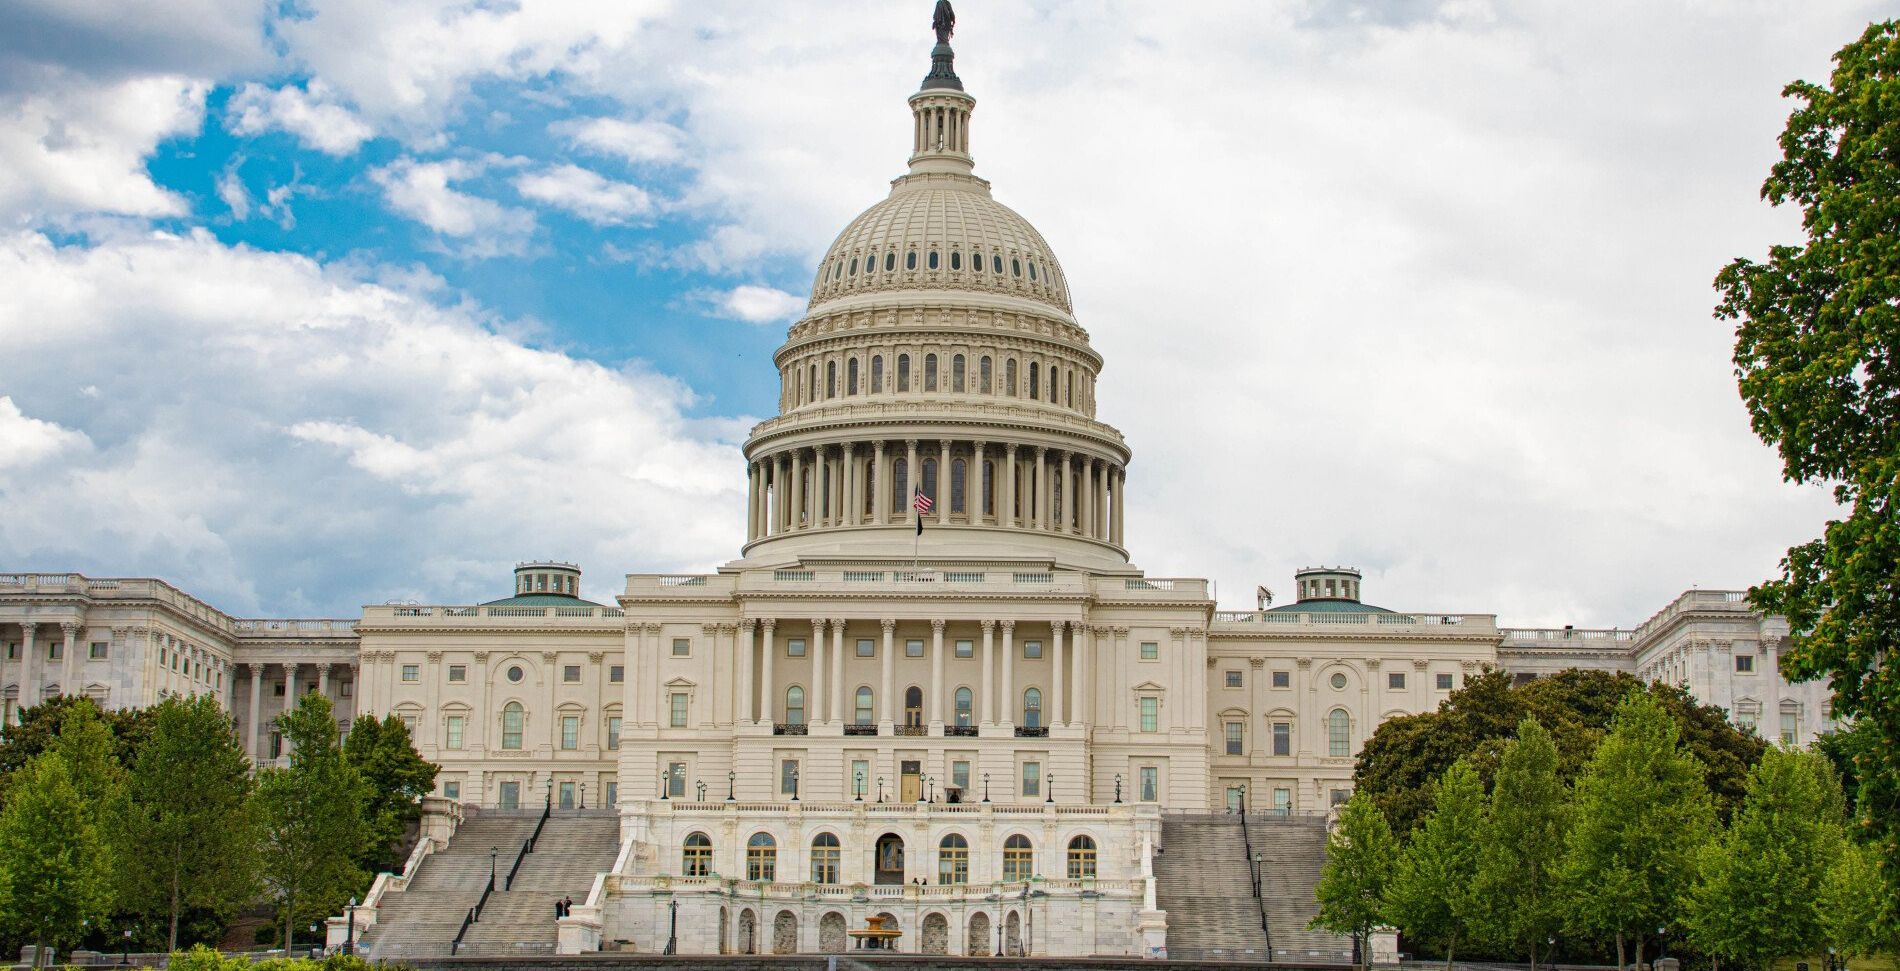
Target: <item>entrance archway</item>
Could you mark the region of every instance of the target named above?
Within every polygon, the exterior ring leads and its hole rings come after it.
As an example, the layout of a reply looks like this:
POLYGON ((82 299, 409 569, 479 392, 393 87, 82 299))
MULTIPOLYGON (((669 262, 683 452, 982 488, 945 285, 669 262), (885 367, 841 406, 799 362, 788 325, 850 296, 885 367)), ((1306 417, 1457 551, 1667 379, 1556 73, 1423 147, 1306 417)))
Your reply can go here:
POLYGON ((873 865, 874 871, 874 883, 881 885, 899 885, 905 882, 905 855, 903 838, 893 833, 886 833, 878 838, 875 844, 873 865))

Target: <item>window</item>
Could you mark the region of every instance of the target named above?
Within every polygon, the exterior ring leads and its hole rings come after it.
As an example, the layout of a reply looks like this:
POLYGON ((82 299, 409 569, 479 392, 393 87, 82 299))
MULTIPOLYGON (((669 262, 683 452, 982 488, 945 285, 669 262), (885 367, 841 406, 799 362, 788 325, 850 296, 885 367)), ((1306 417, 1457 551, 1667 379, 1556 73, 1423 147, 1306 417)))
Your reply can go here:
POLYGON ((1150 696, 1139 698, 1139 731, 1146 733, 1158 732, 1158 698, 1150 696))
POLYGON ((1406 675, 1402 672, 1388 672, 1388 688, 1392 690, 1404 690, 1406 687, 1406 675))
POLYGON ((799 775, 799 765, 797 761, 792 759, 781 760, 780 793, 787 795, 796 795, 799 775))
POLYGON ((672 692, 669 699, 670 711, 670 727, 679 728, 687 727, 688 721, 688 694, 683 692, 672 692))
POLYGON ((1798 722, 1798 712, 1785 710, 1780 713, 1780 741, 1783 746, 1793 746, 1796 742, 1798 722))
POLYGON ((972 268, 975 272, 981 274, 984 270, 984 264, 980 251, 972 254, 972 268))
POLYGON ((837 836, 829 833, 820 833, 813 839, 811 855, 811 882, 818 884, 837 884, 840 878, 840 844, 837 836))
POLYGON ((900 354, 897 358, 896 370, 897 392, 906 392, 910 391, 910 358, 908 354, 900 354))
POLYGON ((960 251, 953 251, 950 256, 950 267, 952 271, 960 270, 962 261, 960 251))
POLYGON ((1274 722, 1271 727, 1272 735, 1272 754, 1276 756, 1286 756, 1291 754, 1290 748, 1291 722, 1274 722))
MULTIPOLYGON (((56 660, 63 658, 63 643, 59 641, 50 641, 47 650, 47 656, 49 659, 56 660)), ((177 655, 174 655, 174 662, 177 662, 177 655)), ((174 663, 174 671, 178 664, 174 663)))
POLYGON ((847 366, 847 379, 846 392, 849 396, 858 394, 859 382, 859 361, 856 357, 849 359, 847 366))
POLYGON ((1342 672, 1335 672, 1330 677, 1329 682, 1332 688, 1336 690, 1342 690, 1347 687, 1348 680, 1346 675, 1342 672))
POLYGON ((344 680, 339 683, 339 693, 341 697, 351 697, 353 690, 353 682, 348 680, 344 680))
POLYGON ((794 685, 789 687, 786 692, 785 707, 785 715, 786 723, 790 725, 805 725, 805 693, 802 687, 794 685))
POLYGON ((1224 672, 1224 679, 1225 687, 1230 688, 1240 688, 1244 687, 1243 672, 1238 670, 1228 670, 1224 672))
POLYGON ((920 658, 924 657, 924 641, 920 639, 912 639, 905 642, 905 656, 912 658, 920 658))
POLYGON ((920 728, 924 727, 923 702, 922 690, 917 686, 913 685, 906 689, 904 698, 905 726, 909 728, 920 728))
POLYGON ((1439 673, 1434 675, 1435 681, 1435 690, 1446 691, 1452 690, 1453 686, 1453 675, 1449 673, 1439 673))
POLYGON ((1272 795, 1272 804, 1274 813, 1283 816, 1291 814, 1291 790, 1287 788, 1274 788, 1272 795))
POLYGON ((759 832, 750 837, 747 843, 746 858, 746 876, 749 881, 770 882, 776 880, 776 841, 769 833, 759 832))
POLYGON ((1271 686, 1274 688, 1286 688, 1290 687, 1290 672, 1282 670, 1276 670, 1271 673, 1271 686))
POLYGON ((977 389, 979 393, 988 394, 992 393, 992 365, 991 358, 987 355, 980 358, 978 368, 978 384, 977 389))
POLYGON ((860 686, 855 693, 855 723, 860 726, 873 725, 873 693, 871 688, 867 686, 860 686))
POLYGON ((806 656, 806 640, 798 638, 792 638, 787 641, 787 657, 802 657, 806 656))
POLYGON ((994 273, 1001 275, 1003 265, 1000 255, 992 255, 992 265, 994 273))
POLYGON ((620 747, 622 720, 621 716, 609 716, 607 722, 606 749, 617 751, 620 747))
POLYGON ((1018 367, 1016 359, 1012 358, 1005 362, 1005 393, 1010 396, 1015 396, 1017 392, 1017 377, 1018 367))
POLYGON ((970 771, 971 763, 966 760, 957 760, 952 762, 952 786, 961 790, 968 790, 970 783, 970 771))
POLYGON ((1094 878, 1096 876, 1097 852, 1096 844, 1091 837, 1085 835, 1072 838, 1067 849, 1067 878, 1073 880, 1094 878))
POLYGON ((1350 755, 1351 739, 1350 715, 1343 709, 1333 709, 1328 716, 1328 748, 1330 757, 1345 757, 1350 755))
POLYGON ((951 505, 950 512, 955 513, 967 513, 966 485, 967 477, 967 462, 960 457, 952 461, 950 485, 951 505))
POLYGON ((507 680, 512 683, 520 683, 523 679, 525 675, 524 670, 518 665, 508 667, 505 673, 507 680))
POLYGON ((1011 263, 1012 275, 1018 277, 1022 277, 1022 266, 1019 259, 1013 257, 1011 263))
POLYGON ((419 682, 419 665, 411 664, 405 664, 401 666, 401 680, 404 682, 419 682))
POLYGON ((935 270, 939 268, 940 256, 939 252, 934 249, 928 253, 927 262, 928 269, 935 270))
POLYGON ((952 357, 952 374, 951 391, 959 393, 964 392, 966 387, 966 370, 965 357, 961 354, 957 354, 952 357))
POLYGON ((855 643, 855 651, 857 657, 866 658, 875 657, 875 651, 874 641, 869 639, 858 639, 855 643))
POLYGON ((1754 670, 1754 655, 1739 654, 1734 656, 1734 670, 1738 673, 1752 673, 1754 670))
POLYGON ((561 718, 561 749, 571 751, 577 749, 580 726, 580 716, 566 715, 561 718))
POLYGON ((579 683, 581 680, 581 667, 578 665, 567 665, 563 667, 563 675, 562 679, 564 683, 579 683))
POLYGON ((1005 842, 1003 853, 1003 880, 1010 882, 1026 881, 1034 877, 1034 859, 1032 845, 1027 837, 1020 834, 1009 836, 1005 842))
POLYGON ((1022 656, 1026 659, 1040 659, 1043 655, 1043 643, 1039 640, 1025 640, 1023 643, 1023 652, 1022 656))
POLYGON ((675 638, 672 642, 672 656, 679 657, 690 656, 691 652, 691 642, 689 638, 675 638))
POLYGON ((1022 767, 1021 795, 1028 797, 1037 797, 1041 795, 1041 764, 1037 762, 1023 762, 1022 767))
POLYGON ((690 877, 703 877, 711 874, 712 846, 710 839, 703 833, 696 832, 687 836, 684 842, 682 854, 682 875, 690 877))
POLYGON ((917 256, 915 251, 911 251, 906 254, 906 270, 915 270, 917 267, 917 256))
POLYGON ((1032 687, 1024 691, 1023 702, 1023 726, 1034 729, 1041 727, 1042 707, 1042 695, 1039 689, 1032 687))
POLYGON ((89 648, 89 659, 104 659, 108 657, 108 644, 105 642, 92 642, 89 648))
POLYGON ((449 799, 454 800, 459 800, 461 795, 461 785, 459 781, 448 781, 444 783, 444 796, 449 799))
POLYGON ((667 793, 672 798, 683 798, 686 790, 686 764, 682 762, 672 762, 668 764, 667 777, 667 793))
POLYGON ((972 717, 972 690, 967 687, 958 687, 954 693, 955 713, 954 720, 955 727, 969 727, 973 724, 972 717))
POLYGON ((617 791, 617 781, 605 781, 605 789, 604 804, 608 806, 614 806, 618 804, 617 791))
POLYGON ((937 390, 938 360, 936 354, 926 354, 924 361, 924 385, 923 390, 927 392, 933 392, 937 390))
POLYGON ((447 678, 449 682, 456 683, 464 682, 467 680, 466 673, 466 665, 449 665, 447 678))
POLYGON ((502 748, 506 750, 521 750, 524 719, 524 711, 520 702, 509 702, 504 708, 502 714, 502 748))
POLYGON ((870 777, 869 760, 852 760, 851 767, 852 791, 854 799, 861 799, 868 794, 870 785, 870 777))
POLYGON ((283 753, 283 738, 280 732, 273 731, 270 736, 269 747, 269 758, 276 759, 281 757, 283 753))
POLYGON ((1142 766, 1139 770, 1139 786, 1138 797, 1141 802, 1158 802, 1158 766, 1142 766))
POLYGON ((974 656, 974 642, 970 640, 957 640, 954 644, 955 656, 959 658, 970 658, 974 656))
POLYGON ((968 883, 968 842, 962 835, 952 833, 943 837, 939 846, 939 869, 938 880, 939 884, 959 885, 968 883))
POLYGON ((609 667, 609 683, 624 683, 624 665, 613 665, 609 667))
POLYGON ((1028 397, 1033 400, 1039 399, 1041 386, 1040 377, 1040 367, 1038 362, 1031 362, 1028 367, 1027 377, 1028 381, 1028 397))
POLYGON ((463 748, 465 717, 460 715, 449 715, 445 721, 445 748, 452 750, 459 750, 463 748))
POLYGON ((1145 641, 1140 643, 1139 656, 1141 660, 1158 660, 1158 642, 1145 641))
POLYGON ((1244 724, 1236 721, 1225 722, 1225 755, 1242 755, 1244 742, 1244 724))
POLYGON ((872 357, 871 366, 871 385, 870 389, 872 393, 880 393, 884 390, 883 385, 884 371, 882 355, 877 355, 872 357))

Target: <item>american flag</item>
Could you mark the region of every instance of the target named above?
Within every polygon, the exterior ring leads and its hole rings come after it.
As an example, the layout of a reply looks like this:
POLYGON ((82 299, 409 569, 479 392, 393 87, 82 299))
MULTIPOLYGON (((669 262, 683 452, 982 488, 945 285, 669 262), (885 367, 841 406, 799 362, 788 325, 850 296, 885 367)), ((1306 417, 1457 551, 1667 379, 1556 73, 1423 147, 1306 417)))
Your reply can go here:
POLYGON ((914 494, 913 503, 913 508, 920 513, 927 513, 931 511, 933 504, 932 499, 919 488, 914 494))

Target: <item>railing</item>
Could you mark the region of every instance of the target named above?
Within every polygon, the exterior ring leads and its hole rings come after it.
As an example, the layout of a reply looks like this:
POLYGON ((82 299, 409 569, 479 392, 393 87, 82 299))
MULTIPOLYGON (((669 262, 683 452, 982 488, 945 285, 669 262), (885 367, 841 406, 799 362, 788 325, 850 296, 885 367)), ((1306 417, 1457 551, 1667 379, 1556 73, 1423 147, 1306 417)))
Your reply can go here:
POLYGON ((703 575, 686 575, 682 576, 663 576, 658 579, 659 585, 666 587, 689 586, 705 586, 707 582, 707 577, 703 575))
POLYGON ((900 725, 894 727, 894 734, 901 737, 923 737, 927 735, 927 727, 922 725, 900 725))
POLYGON ((538 820, 534 830, 524 842, 506 878, 504 890, 512 889, 512 883, 527 855, 533 852, 545 825, 551 815, 552 807, 552 793, 550 790, 543 812, 538 820))
POLYGON ((1251 891, 1256 903, 1267 954, 1272 955, 1271 934, 1263 896, 1261 892, 1261 883, 1260 862, 1252 849, 1243 792, 1239 815, 1243 837, 1243 842, 1251 879, 1251 891))
POLYGON ((945 727, 945 737, 976 737, 979 735, 977 726, 964 726, 950 725, 945 727))
POLYGON ((624 611, 617 607, 571 606, 481 606, 379 605, 365 608, 365 618, 372 622, 381 618, 511 618, 618 618, 624 616, 624 611))
POLYGON ((1048 729, 1043 727, 1015 726, 1014 731, 1015 737, 1024 738, 1044 738, 1048 736, 1048 729))
POLYGON ((843 733, 847 736, 876 736, 878 732, 878 726, 874 724, 845 724, 843 733))
POLYGON ((453 957, 459 949, 469 928, 480 919, 480 916, 495 888, 494 876, 491 871, 491 876, 484 889, 475 907, 469 909, 450 946, 450 953, 453 957))
POLYGON ((781 582, 810 582, 815 580, 815 572, 810 570, 779 569, 774 571, 774 579, 781 582))
POLYGON ((790 736, 803 736, 808 735, 808 725, 804 723, 773 723, 773 735, 790 736))

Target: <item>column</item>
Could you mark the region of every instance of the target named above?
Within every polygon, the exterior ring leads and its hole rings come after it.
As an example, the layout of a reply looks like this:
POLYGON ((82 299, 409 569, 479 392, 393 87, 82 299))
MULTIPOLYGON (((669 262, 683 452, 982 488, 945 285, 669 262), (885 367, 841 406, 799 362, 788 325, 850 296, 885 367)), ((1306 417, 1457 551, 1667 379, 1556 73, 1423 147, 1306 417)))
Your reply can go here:
POLYGON ((1002 724, 1014 725, 1015 708, 1013 671, 1014 663, 1013 630, 1014 620, 1000 621, 1003 636, 1002 640, 1000 677, 1001 685, 999 693, 1002 704, 1002 724))
POLYGON ((742 634, 738 642, 737 653, 735 721, 740 725, 748 725, 755 721, 755 695, 753 670, 756 629, 756 619, 746 618, 740 622, 742 634))
POLYGON ((932 646, 932 682, 930 687, 929 710, 929 721, 937 727, 933 734, 942 735, 941 727, 946 721, 943 715, 944 653, 944 632, 946 621, 942 619, 933 619, 931 623, 933 635, 932 646))
POLYGON ((979 690, 981 709, 981 724, 994 724, 994 707, 993 703, 994 683, 994 643, 993 639, 995 622, 990 620, 981 621, 983 645, 982 664, 982 682, 979 690))
POLYGON ((255 761, 261 760, 262 752, 258 749, 261 696, 264 686, 264 665, 252 662, 250 693, 248 701, 248 717, 246 729, 246 753, 255 761))
POLYGON ((894 635, 895 619, 887 618, 881 621, 882 635, 881 673, 880 690, 880 712, 879 719, 884 727, 879 732, 888 734, 888 727, 894 724, 894 697, 895 687, 894 664, 894 635))
MULTIPOLYGON (((940 443, 940 457, 938 469, 938 493, 934 510, 936 523, 940 526, 949 522, 951 486, 951 442, 943 439, 940 443)), ((968 495, 966 482, 966 505, 968 495)))
POLYGON ((776 723, 779 692, 776 686, 773 672, 775 656, 775 620, 768 618, 762 622, 763 638, 761 664, 759 708, 760 721, 768 726, 776 723))
POLYGON ((36 638, 38 624, 30 619, 21 621, 22 633, 22 667, 21 684, 18 701, 21 708, 38 706, 41 702, 42 677, 39 671, 39 649, 36 638))
POLYGON ((1109 489, 1108 485, 1109 463, 1104 459, 1101 474, 1096 477, 1096 536, 1106 541, 1109 537, 1108 526, 1109 517, 1108 502, 1109 489))
POLYGON ((826 621, 816 619, 811 622, 812 630, 808 651, 811 669, 811 682, 808 700, 808 722, 815 724, 823 721, 826 676, 824 642, 826 621))
POLYGON ((845 505, 844 524, 854 526, 859 524, 863 503, 858 493, 862 485, 854 444, 846 443, 843 447, 845 477, 843 494, 845 505))
POLYGON ((758 466, 757 462, 748 462, 747 518, 747 542, 757 539, 757 522, 758 466))
POLYGON ((1074 722, 1087 726, 1091 725, 1093 720, 1093 694, 1096 681, 1088 675, 1095 671, 1093 655, 1094 649, 1093 629, 1084 623, 1075 625, 1075 650, 1076 692, 1073 717, 1074 722))
POLYGON ((284 664, 286 675, 286 689, 284 709, 290 711, 297 707, 299 701, 298 688, 299 662, 292 661, 284 664))
MULTIPOLYGON (((327 700, 329 696, 329 681, 331 665, 327 663, 317 665, 318 681, 318 693, 327 700)), ((440 660, 440 652, 430 652, 432 662, 440 660)), ((431 686, 435 685, 436 681, 432 677, 431 686)), ((432 663, 431 674, 434 667, 432 663)))
POLYGON ((1065 669, 1064 634, 1067 623, 1063 621, 1057 621, 1052 626, 1051 654, 1052 666, 1052 694, 1050 726, 1061 726, 1066 724, 1065 688, 1066 684, 1065 669))
POLYGON ((1004 443, 1001 447, 1003 452, 1003 461, 1000 466, 998 523, 1007 527, 1016 527, 1015 508, 1016 482, 1015 444, 1004 443))
POLYGON ((66 622, 61 624, 63 643, 61 682, 62 693, 68 696, 78 696, 82 694, 82 686, 77 683, 78 676, 77 636, 82 626, 76 622, 66 622))
POLYGON ((1113 521, 1112 527, 1114 544, 1118 546, 1124 545, 1124 533, 1123 523, 1125 511, 1124 497, 1126 480, 1125 468, 1118 467, 1114 472, 1113 521))
POLYGON ((774 500, 773 517, 775 521, 774 532, 782 534, 789 529, 791 504, 789 458, 782 454, 774 458, 773 484, 774 500))
MULTIPOLYGON (((971 523, 986 525, 990 524, 989 513, 985 512, 984 468, 987 457, 987 443, 979 440, 972 443, 972 459, 969 466, 966 494, 969 505, 971 523)), ((991 482, 991 494, 994 495, 994 483, 991 482)))
POLYGON ((846 654, 844 641, 845 623, 844 619, 833 619, 831 623, 832 639, 832 654, 830 659, 832 666, 832 676, 830 682, 832 694, 828 712, 833 721, 846 721, 846 709, 844 699, 844 661, 846 654))
POLYGON ((1034 476, 1034 490, 1035 500, 1031 523, 1033 529, 1043 530, 1051 527, 1051 508, 1047 461, 1048 448, 1037 447, 1033 450, 1035 455, 1034 476))
POLYGON ((1093 457, 1083 456, 1081 497, 1082 529, 1083 534, 1091 538, 1099 537, 1095 523, 1095 488, 1094 461, 1093 457))
POLYGON ((905 495, 900 498, 903 506, 900 512, 902 521, 908 521, 912 515, 911 506, 913 501, 911 497, 921 486, 922 478, 921 469, 918 463, 918 441, 914 440, 907 440, 907 479, 905 495))
POLYGON ((791 457, 791 501, 789 514, 788 529, 794 531, 804 528, 804 512, 805 508, 803 464, 803 449, 795 449, 791 457))
POLYGON ((871 485, 872 492, 873 519, 875 523, 882 524, 888 522, 888 498, 890 491, 884 441, 880 440, 874 443, 874 468, 871 485))

